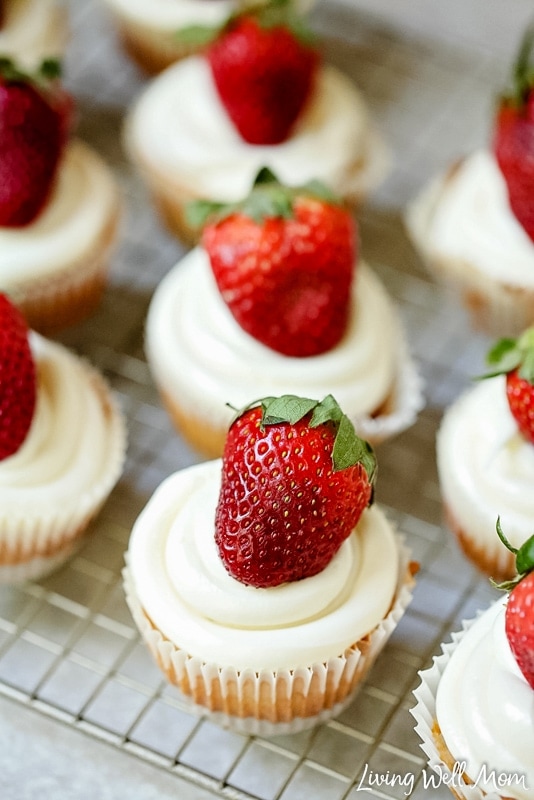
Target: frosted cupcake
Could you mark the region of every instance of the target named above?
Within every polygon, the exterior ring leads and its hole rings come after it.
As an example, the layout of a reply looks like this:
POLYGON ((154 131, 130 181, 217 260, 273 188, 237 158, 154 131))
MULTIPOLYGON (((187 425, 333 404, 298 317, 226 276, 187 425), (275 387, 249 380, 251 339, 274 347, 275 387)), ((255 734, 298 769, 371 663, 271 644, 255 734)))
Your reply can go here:
MULTIPOLYGON (((120 39, 127 52, 142 69, 149 73, 157 73, 177 60, 198 51, 202 46, 193 42, 185 42, 178 34, 180 30, 194 26, 215 26, 220 24, 239 8, 251 4, 237 0, 173 0, 154 0, 149 4, 139 0, 103 0, 114 20, 120 39)), ((310 3, 300 2, 300 6, 306 7, 310 3)))
POLYGON ((466 308, 475 327, 495 335, 517 335, 534 321, 534 218, 531 199, 534 188, 534 100, 530 51, 533 39, 527 37, 518 61, 513 91, 502 99, 496 119, 492 146, 478 150, 452 166, 447 172, 432 181, 413 202, 407 213, 408 232, 430 271, 438 281, 452 288, 466 308))
POLYGON ((331 397, 319 402, 284 396, 245 410, 230 427, 223 460, 203 463, 170 476, 155 493, 133 527, 128 550, 125 584, 129 606, 146 642, 169 681, 180 687, 195 709, 239 730, 269 734, 300 730, 338 713, 351 698, 400 618, 409 599, 412 579, 406 556, 384 514, 376 507, 368 508, 375 469, 373 450, 354 435, 351 424, 331 397), (246 487, 239 478, 244 468, 249 475, 246 487), (321 535, 326 525, 330 536, 321 535))
POLYGON ((187 242, 196 241, 197 233, 184 217, 185 204, 196 199, 231 202, 243 199, 249 192, 260 167, 269 166, 283 182, 294 186, 318 177, 351 205, 359 203, 384 175, 387 159, 383 142, 372 125, 364 100, 348 78, 332 66, 321 65, 317 50, 301 42, 283 23, 262 29, 254 16, 245 15, 230 23, 209 46, 205 55, 189 57, 165 70, 146 89, 130 112, 125 129, 125 148, 148 187, 169 229, 187 242))
POLYGON ((12 61, 0 64, 1 113, 15 122, 3 126, 0 136, 0 166, 5 177, 0 205, 0 290, 9 294, 24 314, 30 326, 42 333, 51 333, 79 321, 91 313, 99 303, 106 282, 110 253, 118 232, 120 206, 119 191, 113 174, 97 153, 79 140, 69 138, 73 102, 58 84, 58 63, 45 62, 36 73, 22 73, 12 61))
POLYGON ((534 478, 534 442, 533 421, 534 374, 531 367, 534 348, 534 330, 529 328, 517 341, 508 339, 498 343, 489 353, 490 377, 469 390, 446 411, 437 438, 437 458, 439 479, 447 520, 466 555, 482 570, 496 579, 510 578, 515 572, 514 557, 493 534, 495 518, 500 515, 511 543, 518 548, 531 531, 534 511, 534 496, 531 489, 534 478))
POLYGON ((251 398, 288 392, 312 396, 334 393, 361 435, 376 443, 412 425, 423 402, 420 382, 406 346, 403 330, 389 296, 372 270, 358 260, 355 224, 348 212, 317 184, 290 190, 279 185, 267 172, 265 184, 260 182, 239 210, 220 210, 204 230, 204 246, 195 248, 168 273, 158 286, 150 304, 146 326, 146 352, 151 371, 170 416, 191 446, 212 458, 221 455, 233 408, 243 407, 251 398), (267 214, 262 222, 255 222, 256 205, 267 214))
POLYGON ((58 0, 3 0, 0 10, 0 54, 14 59, 28 68, 34 68, 47 58, 62 58, 68 39, 68 27, 66 10, 58 0))
MULTIPOLYGON (((529 559, 527 568, 516 581, 508 598, 500 599, 476 619, 464 624, 464 631, 453 635, 453 642, 442 646, 442 654, 434 660, 433 666, 421 674, 421 683, 414 693, 418 703, 412 712, 417 720, 416 730, 421 737, 430 765, 459 800, 483 800, 490 797, 496 800, 531 800, 534 789, 534 607, 534 583, 533 562, 529 559)), ((532 539, 526 548, 534 546, 532 539)))
POLYGON ((105 382, 98 372, 61 346, 27 330, 22 317, 5 295, 0 295, 0 377, 3 388, 0 413, 0 583, 36 579, 59 566, 73 553, 93 517, 97 514, 122 473, 125 450, 125 424, 121 413, 105 382))

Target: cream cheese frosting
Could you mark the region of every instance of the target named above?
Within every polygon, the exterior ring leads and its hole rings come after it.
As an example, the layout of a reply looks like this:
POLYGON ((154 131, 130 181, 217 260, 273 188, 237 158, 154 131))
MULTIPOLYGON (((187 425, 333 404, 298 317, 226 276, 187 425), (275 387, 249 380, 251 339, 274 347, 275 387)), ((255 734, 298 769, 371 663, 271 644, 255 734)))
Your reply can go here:
POLYGON ((358 525, 323 572, 313 577, 267 589, 260 589, 242 584, 228 574, 219 558, 214 538, 215 512, 220 487, 221 459, 194 466, 171 475, 157 490, 135 523, 129 543, 128 560, 132 583, 144 611, 166 638, 191 655, 223 667, 275 670, 310 665, 337 656, 376 627, 387 614, 395 594, 399 570, 399 555, 394 533, 383 513, 374 506, 365 511, 358 525))
POLYGON ((441 489, 445 504, 449 506, 458 524, 474 539, 490 548, 505 548, 499 542, 495 528, 499 514, 504 532, 513 546, 520 547, 532 533, 534 514, 534 446, 520 435, 507 403, 504 375, 480 382, 456 401, 446 412, 437 437, 437 461, 441 489))
POLYGON ((509 285, 534 288, 534 244, 514 216, 509 204, 506 184, 493 154, 486 150, 478 150, 447 173, 438 177, 424 190, 408 210, 407 224, 416 244, 427 259, 447 259, 458 262, 459 267, 467 263, 485 275, 509 285))
POLYGON ((325 66, 318 73, 316 87, 290 138, 278 145, 251 145, 242 140, 229 118, 218 96, 207 61, 202 56, 192 56, 171 66, 154 79, 138 100, 129 116, 125 131, 126 147, 133 161, 147 172, 153 172, 168 184, 172 183, 193 195, 223 201, 239 200, 247 196, 260 167, 269 166, 281 181, 289 185, 299 185, 313 178, 320 179, 342 196, 358 195, 372 188, 383 176, 387 160, 382 142, 372 127, 363 99, 348 77, 333 67, 325 66))
POLYGON ((27 437, 17 452, 0 462, 0 531, 3 539, 28 538, 35 533, 35 523, 48 538, 72 528, 75 533, 78 524, 103 500, 121 473, 125 447, 125 428, 123 419, 100 375, 91 367, 62 346, 31 332, 30 342, 37 373, 37 399, 35 412, 27 437))
POLYGON ((392 390, 398 366, 400 327, 393 305, 380 281, 365 263, 357 264, 352 292, 352 307, 345 335, 335 348, 323 354, 305 358, 291 358, 266 347, 243 330, 236 321, 221 296, 213 276, 206 251, 198 246, 173 268, 160 283, 151 301, 146 326, 146 347, 148 359, 157 384, 196 416, 200 413, 216 427, 227 428, 233 413, 227 403, 239 409, 255 398, 290 393, 320 399, 330 392, 346 412, 352 419, 375 411, 392 390))
POLYGON ((0 28, 0 52, 4 56, 10 56, 26 67, 33 67, 39 64, 43 58, 61 57, 66 47, 67 35, 66 10, 58 0, 6 0, 4 23, 0 28))
POLYGON ((0 290, 14 294, 18 288, 36 279, 45 279, 87 258, 117 212, 118 190, 114 177, 108 167, 92 149, 80 141, 74 140, 67 147, 52 194, 44 210, 30 225, 19 228, 0 227, 0 290))
POLYGON ((497 601, 462 634, 445 667, 438 687, 436 701, 436 718, 446 744, 452 755, 459 763, 466 762, 466 773, 479 788, 488 793, 496 791, 515 800, 531 800, 534 789, 534 692, 521 673, 510 649, 504 629, 506 596, 497 601), (504 789, 500 788, 493 775, 510 779, 504 789))

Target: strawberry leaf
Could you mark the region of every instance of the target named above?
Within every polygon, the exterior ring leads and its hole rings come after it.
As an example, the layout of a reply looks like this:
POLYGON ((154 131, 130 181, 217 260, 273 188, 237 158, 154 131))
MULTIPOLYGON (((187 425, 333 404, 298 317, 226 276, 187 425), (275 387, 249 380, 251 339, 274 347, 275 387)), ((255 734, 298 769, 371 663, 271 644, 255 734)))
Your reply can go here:
POLYGON ((496 530, 499 538, 506 548, 516 556, 516 562, 517 576, 510 580, 499 583, 491 580, 492 584, 497 588, 506 591, 510 591, 528 574, 534 571, 534 535, 527 539, 519 549, 513 547, 504 534, 500 521, 500 517, 497 517, 496 530))
POLYGON ((262 401, 262 425, 276 424, 286 422, 293 424, 299 421, 316 407, 317 401, 292 395, 283 395, 285 396, 274 398, 268 398, 262 401))
POLYGON ((220 34, 224 26, 213 26, 191 25, 178 30, 174 35, 176 41, 185 45, 190 45, 194 47, 205 47, 215 40, 220 34))
POLYGON ((534 385, 534 328, 529 328, 517 339, 505 338, 498 341, 489 351, 486 358, 487 364, 493 367, 490 371, 478 378, 480 379, 490 378, 502 374, 506 375, 517 368, 520 376, 534 385))

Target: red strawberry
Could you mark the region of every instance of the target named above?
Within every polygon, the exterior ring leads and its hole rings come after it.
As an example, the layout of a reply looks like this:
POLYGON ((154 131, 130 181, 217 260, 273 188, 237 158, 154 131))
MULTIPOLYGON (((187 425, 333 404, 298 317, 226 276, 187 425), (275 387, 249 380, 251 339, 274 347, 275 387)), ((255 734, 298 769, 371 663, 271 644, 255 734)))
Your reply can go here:
POLYGON ((532 199, 534 194, 534 71, 531 56, 534 39, 534 29, 530 29, 525 36, 515 67, 513 92, 502 98, 497 114, 493 146, 498 163, 507 185, 510 204, 514 214, 532 240, 534 240, 534 203, 532 199))
POLYGON ((277 144, 288 138, 312 91, 320 56, 312 43, 312 37, 291 7, 291 0, 271 0, 254 9, 250 8, 229 18, 218 28, 193 26, 180 30, 177 35, 183 43, 205 48, 214 83, 224 107, 241 137, 251 144, 277 144))
POLYGON ((240 582, 257 587, 267 587, 312 576, 325 568, 357 523, 363 511, 372 501, 376 464, 372 448, 355 434, 353 426, 330 395, 321 402, 291 396, 268 398, 242 412, 230 427, 223 456, 222 482, 216 514, 216 541, 222 561, 230 574, 240 582))
POLYGON ((500 525, 500 520, 497 520, 497 532, 501 540, 509 550, 516 555, 516 566, 518 573, 517 578, 498 586, 510 591, 505 614, 505 630, 512 652, 521 671, 530 686, 534 689, 534 535, 529 538, 519 549, 513 548, 507 540, 500 525))
POLYGON ((30 224, 42 210, 51 192, 68 131, 71 108, 68 102, 66 93, 59 89, 57 80, 58 70, 57 62, 45 61, 36 75, 31 76, 18 70, 10 59, 0 59, 0 226, 16 227, 30 224))
POLYGON ((519 429, 525 439, 534 444, 534 327, 528 329, 517 339, 501 339, 489 352, 487 360, 494 368, 487 377, 502 374, 506 374, 506 392, 510 410, 516 421, 519 429))
POLYGON ((0 294, 0 460, 3 460, 17 451, 25 439, 33 418, 36 399, 36 381, 35 368, 28 339, 28 328, 21 314, 11 303, 5 295, 0 294))
POLYGON ((196 223, 207 215, 208 221, 203 233, 203 244, 209 256, 213 273, 223 298, 240 326, 249 334, 267 346, 285 355, 297 357, 312 356, 327 351, 336 345, 346 331, 356 251, 356 229, 351 215, 318 183, 292 189, 281 186, 269 170, 262 170, 250 195, 243 203, 226 207, 208 203, 195 204, 190 217, 197 212, 196 223), (209 212, 219 212, 209 221, 209 212))

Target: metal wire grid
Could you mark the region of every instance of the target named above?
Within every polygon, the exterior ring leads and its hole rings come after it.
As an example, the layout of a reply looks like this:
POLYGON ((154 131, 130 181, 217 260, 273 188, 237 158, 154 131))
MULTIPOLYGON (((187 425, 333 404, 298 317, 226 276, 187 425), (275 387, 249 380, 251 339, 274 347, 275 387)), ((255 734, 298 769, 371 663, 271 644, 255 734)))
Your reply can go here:
MULTIPOLYGON (((165 683, 137 635, 123 597, 120 574, 131 525, 162 477, 197 460, 173 432, 158 400, 143 355, 143 324, 152 289, 183 252, 162 230, 120 150, 120 129, 125 108, 144 82, 118 50, 104 13, 89 0, 76 0, 71 4, 73 37, 65 74, 80 103, 80 131, 114 166, 127 197, 122 242, 114 260, 110 287, 101 308, 91 320, 62 337, 64 342, 100 366, 119 395, 129 421, 130 445, 125 474, 79 552, 64 568, 40 583, 0 589, 0 692, 216 792, 221 797, 294 800, 306 797, 354 800, 363 785, 374 798, 425 797, 422 776, 425 764, 409 713, 417 673, 453 629, 494 597, 488 583, 477 576, 441 529, 433 442, 441 412, 480 368, 488 342, 472 334, 455 303, 428 282, 404 236, 398 210, 429 173, 485 137, 488 74, 499 80, 504 68, 487 56, 475 64, 463 53, 432 49, 420 42, 400 40, 357 19, 353 12, 330 5, 318 9, 316 27, 331 34, 342 30, 344 38, 326 44, 328 57, 353 75, 366 94, 374 114, 393 146, 395 165, 392 176, 360 219, 363 251, 399 303, 413 349, 427 383, 428 406, 414 428, 379 449, 380 479, 378 494, 422 565, 414 601, 354 702, 337 719, 313 731, 269 740, 240 736, 193 716, 176 690, 165 683), (373 775, 405 776, 405 783, 380 786, 368 784, 373 775)), ((445 787, 431 792, 434 798, 451 796, 445 787)))

